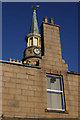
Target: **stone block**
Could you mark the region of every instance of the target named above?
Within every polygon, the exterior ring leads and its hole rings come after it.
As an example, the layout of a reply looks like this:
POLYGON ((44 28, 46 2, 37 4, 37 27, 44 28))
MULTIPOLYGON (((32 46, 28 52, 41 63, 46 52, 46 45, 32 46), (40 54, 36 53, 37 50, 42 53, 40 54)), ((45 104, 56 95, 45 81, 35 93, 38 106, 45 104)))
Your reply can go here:
POLYGON ((7 94, 3 94, 2 96, 2 100, 6 99, 5 100, 7 99, 8 101, 9 99, 12 100, 14 99, 14 95, 7 94))
POLYGON ((4 81, 10 82, 10 80, 11 78, 7 76, 3 76, 2 79, 4 81))
POLYGON ((39 97, 28 97, 28 102, 41 102, 41 98, 39 97))
POLYGON ((43 113, 44 109, 35 109, 35 113, 43 113))
POLYGON ((27 114, 31 112, 31 109, 29 108, 25 108, 25 107, 21 109, 21 113, 22 112, 27 114))
POLYGON ((33 84, 35 86, 43 86, 42 81, 34 81, 33 84))
POLYGON ((11 66, 6 66, 6 65, 2 67, 3 72, 4 71, 13 72, 13 67, 11 66))
POLYGON ((10 88, 15 88, 16 86, 16 84, 14 83, 5 82, 4 86, 10 88))
POLYGON ((11 94, 16 94, 14 95, 19 94, 20 96, 21 92, 21 89, 19 89, 9 88, 8 91, 9 89, 8 93, 11 94))
POLYGON ((26 74, 27 74, 27 68, 21 68, 19 73, 26 74))
POLYGON ((32 90, 22 90, 22 95, 29 96, 34 96, 34 90, 30 91, 32 90))
POLYGON ((3 74, 4 76, 13 77, 15 78, 17 74, 12 72, 4 72, 3 74))
POLYGON ((26 102, 26 108, 32 108, 30 109, 34 108, 35 110, 35 104, 32 102, 26 102))
POLYGON ((2 102, 3 107, 4 106, 8 106, 8 100, 7 99, 3 99, 2 102))
POLYGON ((15 100, 24 101, 28 102, 27 101, 28 96, 27 98, 27 96, 19 95, 15 95, 15 100))
POLYGON ((9 100, 8 102, 8 106, 17 107, 19 106, 19 102, 16 100, 9 100))
POLYGON ((26 101, 19 101, 19 107, 28 107, 26 105, 26 101))
POLYGON ((38 77, 30 75, 28 76, 28 80, 36 81, 35 80, 39 81, 40 78, 37 76, 38 77))
MULTIPOLYGON (((29 85, 33 85, 34 81, 31 80, 27 80, 26 84, 29 85)), ((24 81, 24 83, 25 83, 25 82, 24 81)))
POLYGON ((0 70, 0 76, 4 75, 3 74, 2 70, 0 70))
POLYGON ((22 84, 21 85, 21 89, 28 89, 28 85, 22 84))
POLYGON ((20 73, 21 69, 18 67, 19 68, 14 67, 13 70, 13 72, 18 73, 20 73))
POLYGON ((17 73, 17 78, 24 79, 28 79, 28 75, 24 74, 17 73))
POLYGON ((27 74, 31 75, 35 75, 35 70, 33 68, 32 70, 28 70, 27 73, 27 74))
POLYGON ((4 84, 1 80, 0 83, 0 87, 1 89, 3 85, 4 87, 4 84))
POLYGON ((10 94, 9 93, 9 88, 3 87, 2 89, 2 93, 10 94))

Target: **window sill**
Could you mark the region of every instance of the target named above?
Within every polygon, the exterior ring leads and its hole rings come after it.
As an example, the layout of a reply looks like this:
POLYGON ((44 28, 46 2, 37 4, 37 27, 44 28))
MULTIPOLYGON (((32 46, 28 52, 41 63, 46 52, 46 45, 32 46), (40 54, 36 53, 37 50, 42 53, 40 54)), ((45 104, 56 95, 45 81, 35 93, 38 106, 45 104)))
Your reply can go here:
POLYGON ((49 109, 45 109, 45 112, 49 112, 58 113, 63 113, 68 114, 69 112, 65 110, 57 110, 49 109))

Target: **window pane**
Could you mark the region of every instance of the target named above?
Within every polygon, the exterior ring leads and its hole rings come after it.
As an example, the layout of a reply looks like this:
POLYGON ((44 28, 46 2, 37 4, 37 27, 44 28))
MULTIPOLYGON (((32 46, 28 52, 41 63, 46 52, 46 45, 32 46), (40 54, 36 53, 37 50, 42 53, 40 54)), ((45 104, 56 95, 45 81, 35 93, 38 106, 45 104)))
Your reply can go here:
POLYGON ((47 92, 47 104, 48 102, 47 107, 49 108, 56 109, 54 110, 59 109, 64 109, 64 98, 62 94, 63 93, 59 93, 47 92))
POLYGON ((33 38, 30 38, 30 41, 29 46, 32 46, 33 44, 33 38))
POLYGON ((62 81, 61 77, 48 76, 47 79, 47 89, 58 90, 62 91, 63 90, 62 87, 62 81), (52 77, 53 77, 53 78, 52 79, 52 77), (54 78, 55 78, 55 79, 54 80, 54 78))
POLYGON ((51 85, 51 89, 54 90, 61 90, 60 87, 60 79, 58 78, 57 77, 55 82, 53 82, 50 80, 51 85))
POLYGON ((36 47, 38 43, 38 39, 36 38, 34 38, 34 44, 36 47))

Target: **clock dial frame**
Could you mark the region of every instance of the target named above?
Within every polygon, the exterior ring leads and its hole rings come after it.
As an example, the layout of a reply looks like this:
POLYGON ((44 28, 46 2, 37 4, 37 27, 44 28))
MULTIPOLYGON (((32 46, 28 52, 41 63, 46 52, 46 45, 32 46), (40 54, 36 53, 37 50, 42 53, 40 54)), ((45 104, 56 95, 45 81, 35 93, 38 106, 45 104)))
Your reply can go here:
POLYGON ((40 49, 38 48, 34 48, 33 50, 36 55, 39 55, 40 53, 40 49))

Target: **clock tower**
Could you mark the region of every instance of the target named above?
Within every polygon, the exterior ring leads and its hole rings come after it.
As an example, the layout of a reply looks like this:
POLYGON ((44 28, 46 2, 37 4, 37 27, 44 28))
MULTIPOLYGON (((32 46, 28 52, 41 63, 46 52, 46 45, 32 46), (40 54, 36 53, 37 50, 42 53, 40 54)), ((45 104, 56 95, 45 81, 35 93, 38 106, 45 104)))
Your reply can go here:
POLYGON ((39 33, 37 20, 36 15, 36 7, 38 6, 34 6, 33 15, 32 22, 30 30, 30 33, 29 34, 25 36, 25 40, 27 43, 26 49, 24 51, 24 57, 22 61, 23 61, 24 64, 24 60, 27 64, 31 65, 35 65, 38 66, 39 64, 39 62, 41 58, 41 35, 39 33))

